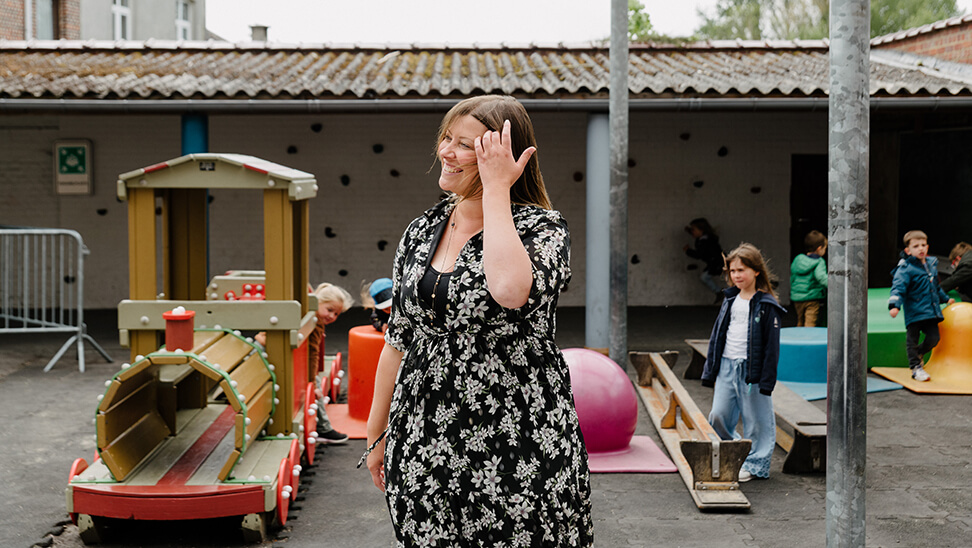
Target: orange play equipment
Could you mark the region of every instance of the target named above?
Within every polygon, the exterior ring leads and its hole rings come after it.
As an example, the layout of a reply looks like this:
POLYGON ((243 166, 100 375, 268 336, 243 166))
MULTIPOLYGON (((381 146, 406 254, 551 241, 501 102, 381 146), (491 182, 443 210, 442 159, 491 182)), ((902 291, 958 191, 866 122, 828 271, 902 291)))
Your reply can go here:
POLYGON ((365 439, 367 435, 366 428, 374 393, 374 384, 379 356, 384 345, 384 335, 369 324, 352 328, 348 335, 348 377, 347 384, 348 404, 331 403, 326 406, 328 417, 335 429, 346 434, 353 439, 365 439))
POLYGON ((911 378, 909 368, 875 367, 872 371, 904 386, 910 390, 920 393, 959 394, 972 394, 972 303, 961 302, 948 306, 943 310, 944 320, 939 325, 941 341, 932 351, 931 357, 924 367, 932 379, 926 382, 918 382, 911 378))

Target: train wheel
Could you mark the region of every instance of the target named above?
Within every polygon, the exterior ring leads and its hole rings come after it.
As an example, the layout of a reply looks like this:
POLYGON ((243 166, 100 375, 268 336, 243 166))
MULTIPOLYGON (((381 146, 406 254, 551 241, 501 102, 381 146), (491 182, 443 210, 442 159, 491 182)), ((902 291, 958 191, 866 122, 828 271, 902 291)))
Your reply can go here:
POLYGON ((77 519, 77 523, 79 531, 79 536, 84 544, 88 545, 93 544, 99 544, 106 541, 107 535, 103 517, 84 514, 78 514, 77 519))
MULTIPOLYGON (((290 452, 287 456, 290 460, 290 465, 292 466, 300 462, 300 444, 297 440, 293 440, 290 444, 290 452)), ((294 485, 294 481, 290 479, 290 485, 293 486, 294 485)))
MULTIPOLYGON (((305 395, 304 412, 304 444, 306 460, 307 464, 313 464, 316 446, 317 426, 317 403, 315 395, 315 387, 313 382, 308 383, 305 395)), ((292 463, 297 464, 299 460, 292 463)))
POLYGON ((290 461, 289 457, 285 457, 281 462, 278 472, 276 497, 277 507, 276 517, 280 526, 284 526, 287 519, 290 501, 293 494, 292 484, 294 483, 292 477, 293 465, 290 461))
POLYGON ((338 399, 342 382, 340 373, 342 370, 342 355, 339 351, 332 362, 329 378, 330 378, 330 403, 338 403, 338 399))
MULTIPOLYGON (((73 463, 69 471, 69 477, 68 482, 70 483, 73 479, 84 471, 89 466, 84 458, 77 458, 73 463)), ((69 517, 74 524, 77 525, 77 513, 69 513, 69 517)))

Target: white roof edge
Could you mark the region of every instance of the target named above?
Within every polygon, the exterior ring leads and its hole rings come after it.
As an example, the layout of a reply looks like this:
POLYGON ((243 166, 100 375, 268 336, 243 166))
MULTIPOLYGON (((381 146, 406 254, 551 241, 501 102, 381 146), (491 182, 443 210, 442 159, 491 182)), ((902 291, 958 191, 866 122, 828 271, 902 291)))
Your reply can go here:
POLYGON ((915 27, 898 31, 880 36, 872 38, 870 42, 872 46, 885 44, 913 37, 917 35, 940 30, 950 27, 972 22, 972 13, 965 14, 915 27))
POLYGON ((233 153, 194 153, 162 161, 156 164, 139 168, 119 175, 118 179, 122 181, 128 181, 146 174, 146 170, 162 164, 171 167, 190 162, 204 160, 213 160, 225 162, 235 166, 246 167, 266 172, 270 176, 289 182, 295 183, 317 181, 314 175, 303 171, 249 155, 233 153))

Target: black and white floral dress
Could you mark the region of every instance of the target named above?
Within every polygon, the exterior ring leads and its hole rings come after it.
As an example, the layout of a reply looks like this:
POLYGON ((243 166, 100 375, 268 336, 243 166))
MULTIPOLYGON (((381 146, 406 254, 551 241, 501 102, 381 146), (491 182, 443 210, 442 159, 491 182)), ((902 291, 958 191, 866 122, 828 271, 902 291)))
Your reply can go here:
POLYGON ((447 284, 446 303, 438 302, 433 309, 418 289, 454 205, 444 200, 411 223, 399 244, 394 266, 394 302, 385 340, 404 353, 392 399, 384 461, 387 499, 399 546, 470 547, 585 547, 593 545, 589 474, 586 452, 573 403, 568 368, 554 341, 556 305, 560 292, 569 279, 569 231, 560 213, 531 206, 513 206, 514 224, 533 262, 533 284, 527 304, 518 309, 505 309, 490 298, 483 270, 482 232, 472 237, 461 250, 451 275, 441 281, 447 284))

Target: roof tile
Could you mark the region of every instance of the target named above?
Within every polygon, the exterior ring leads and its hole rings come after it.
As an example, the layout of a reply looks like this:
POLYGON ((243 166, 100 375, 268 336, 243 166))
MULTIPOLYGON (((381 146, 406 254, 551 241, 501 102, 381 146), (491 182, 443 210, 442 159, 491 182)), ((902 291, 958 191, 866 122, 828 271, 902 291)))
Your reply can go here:
MULTIPOLYGON (((145 42, 77 41, 0 41, 0 97, 165 99, 199 97, 236 99, 445 97, 495 92, 540 97, 606 95, 609 84, 609 48, 601 44, 542 46, 485 45, 478 48, 467 45, 408 45, 348 46, 246 42, 178 42, 153 40, 145 42)), ((706 96, 759 97, 801 97, 826 95, 829 84, 827 41, 735 41, 706 41, 687 45, 632 44, 629 53, 629 88, 638 97, 706 96)), ((931 71, 901 63, 891 64, 872 54, 870 91, 875 95, 908 96, 972 94, 967 77, 949 74, 947 65, 931 71)))

